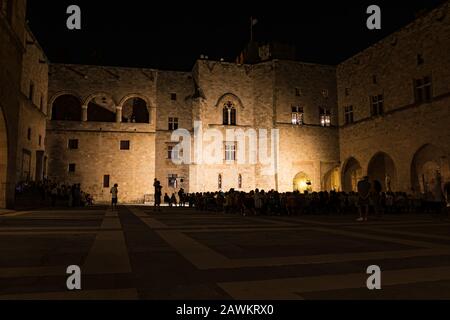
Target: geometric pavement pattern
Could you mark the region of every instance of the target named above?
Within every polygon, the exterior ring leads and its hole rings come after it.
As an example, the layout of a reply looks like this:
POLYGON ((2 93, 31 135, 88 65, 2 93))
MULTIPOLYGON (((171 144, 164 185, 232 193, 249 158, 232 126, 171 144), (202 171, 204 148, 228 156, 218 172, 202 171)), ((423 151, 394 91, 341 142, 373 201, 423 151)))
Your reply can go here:
POLYGON ((85 208, 56 208, 17 212, 11 211, 0 213, 0 299, 256 299, 450 299, 450 222, 448 218, 438 220, 426 215, 393 215, 362 223, 356 221, 354 215, 253 216, 241 216, 221 213, 201 212, 191 208, 164 207, 160 213, 147 206, 121 206, 113 212, 104 205, 85 208), (68 291, 66 287, 68 265, 79 265, 81 269, 81 290, 68 291), (381 268, 381 290, 368 290, 366 268, 374 264, 381 268))

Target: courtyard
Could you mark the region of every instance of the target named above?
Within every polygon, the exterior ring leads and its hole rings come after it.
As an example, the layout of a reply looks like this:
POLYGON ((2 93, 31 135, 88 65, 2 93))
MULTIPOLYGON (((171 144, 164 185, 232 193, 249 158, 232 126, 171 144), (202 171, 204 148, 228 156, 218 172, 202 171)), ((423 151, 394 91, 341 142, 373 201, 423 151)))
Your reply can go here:
POLYGON ((161 212, 154 212, 150 206, 121 206, 114 212, 104 206, 95 206, 87 208, 55 208, 32 211, 5 211, 0 214, 0 299, 222 299, 450 299, 450 220, 434 218, 426 215, 392 215, 362 223, 358 222, 350 215, 292 216, 246 216, 198 211, 191 208, 163 208, 161 212), (81 290, 68 290, 66 268, 71 265, 78 265, 81 269, 81 290), (378 265, 381 270, 381 290, 368 290, 366 268, 371 265, 378 265))

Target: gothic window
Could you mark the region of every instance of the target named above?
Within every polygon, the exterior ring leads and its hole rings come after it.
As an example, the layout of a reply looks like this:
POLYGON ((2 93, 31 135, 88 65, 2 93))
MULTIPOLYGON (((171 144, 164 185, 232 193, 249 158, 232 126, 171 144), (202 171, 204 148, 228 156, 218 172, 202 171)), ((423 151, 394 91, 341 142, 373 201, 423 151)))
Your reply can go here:
POLYGON ((223 125, 236 125, 236 109, 233 104, 233 103, 229 101, 225 103, 223 109, 223 125))

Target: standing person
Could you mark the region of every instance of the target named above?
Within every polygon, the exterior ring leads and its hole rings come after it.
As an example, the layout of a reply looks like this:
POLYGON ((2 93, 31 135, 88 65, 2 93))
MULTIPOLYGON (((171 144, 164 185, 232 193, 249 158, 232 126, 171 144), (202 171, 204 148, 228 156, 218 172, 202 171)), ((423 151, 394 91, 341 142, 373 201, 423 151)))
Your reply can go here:
POLYGON ((372 205, 374 210, 374 214, 378 217, 380 217, 382 213, 381 202, 381 195, 382 187, 381 183, 377 180, 373 180, 369 200, 370 204, 372 205))
POLYGON ((184 189, 182 188, 180 188, 179 192, 178 190, 179 202, 179 206, 184 206, 185 204, 185 198, 184 189))
POLYGON ((176 193, 172 193, 171 197, 170 198, 170 206, 176 206, 177 204, 177 202, 175 194, 176 193))
POLYGON ((357 221, 367 221, 368 216, 369 206, 370 198, 369 200, 371 185, 369 181, 369 176, 364 176, 363 180, 359 181, 357 185, 358 195, 358 203, 359 215, 360 215, 357 221))
POLYGON ((161 203, 162 188, 160 183, 155 177, 153 187, 154 185, 154 196, 155 194, 154 210, 157 211, 155 210, 161 211, 160 205, 161 203))
POLYGON ((111 188, 110 192, 112 197, 111 203, 112 209, 113 211, 116 207, 117 209, 118 197, 118 184, 117 183, 111 188))

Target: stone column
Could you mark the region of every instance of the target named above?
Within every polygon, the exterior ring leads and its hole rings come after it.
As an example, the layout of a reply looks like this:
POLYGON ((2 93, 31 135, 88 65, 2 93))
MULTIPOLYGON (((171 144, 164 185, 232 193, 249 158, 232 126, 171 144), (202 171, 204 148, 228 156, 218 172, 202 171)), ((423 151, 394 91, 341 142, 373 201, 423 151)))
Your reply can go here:
POLYGON ((117 106, 116 109, 116 123, 121 123, 122 121, 122 108, 121 106, 117 106))
POLYGON ((87 111, 88 107, 87 105, 83 105, 82 108, 82 121, 87 121, 87 111))

